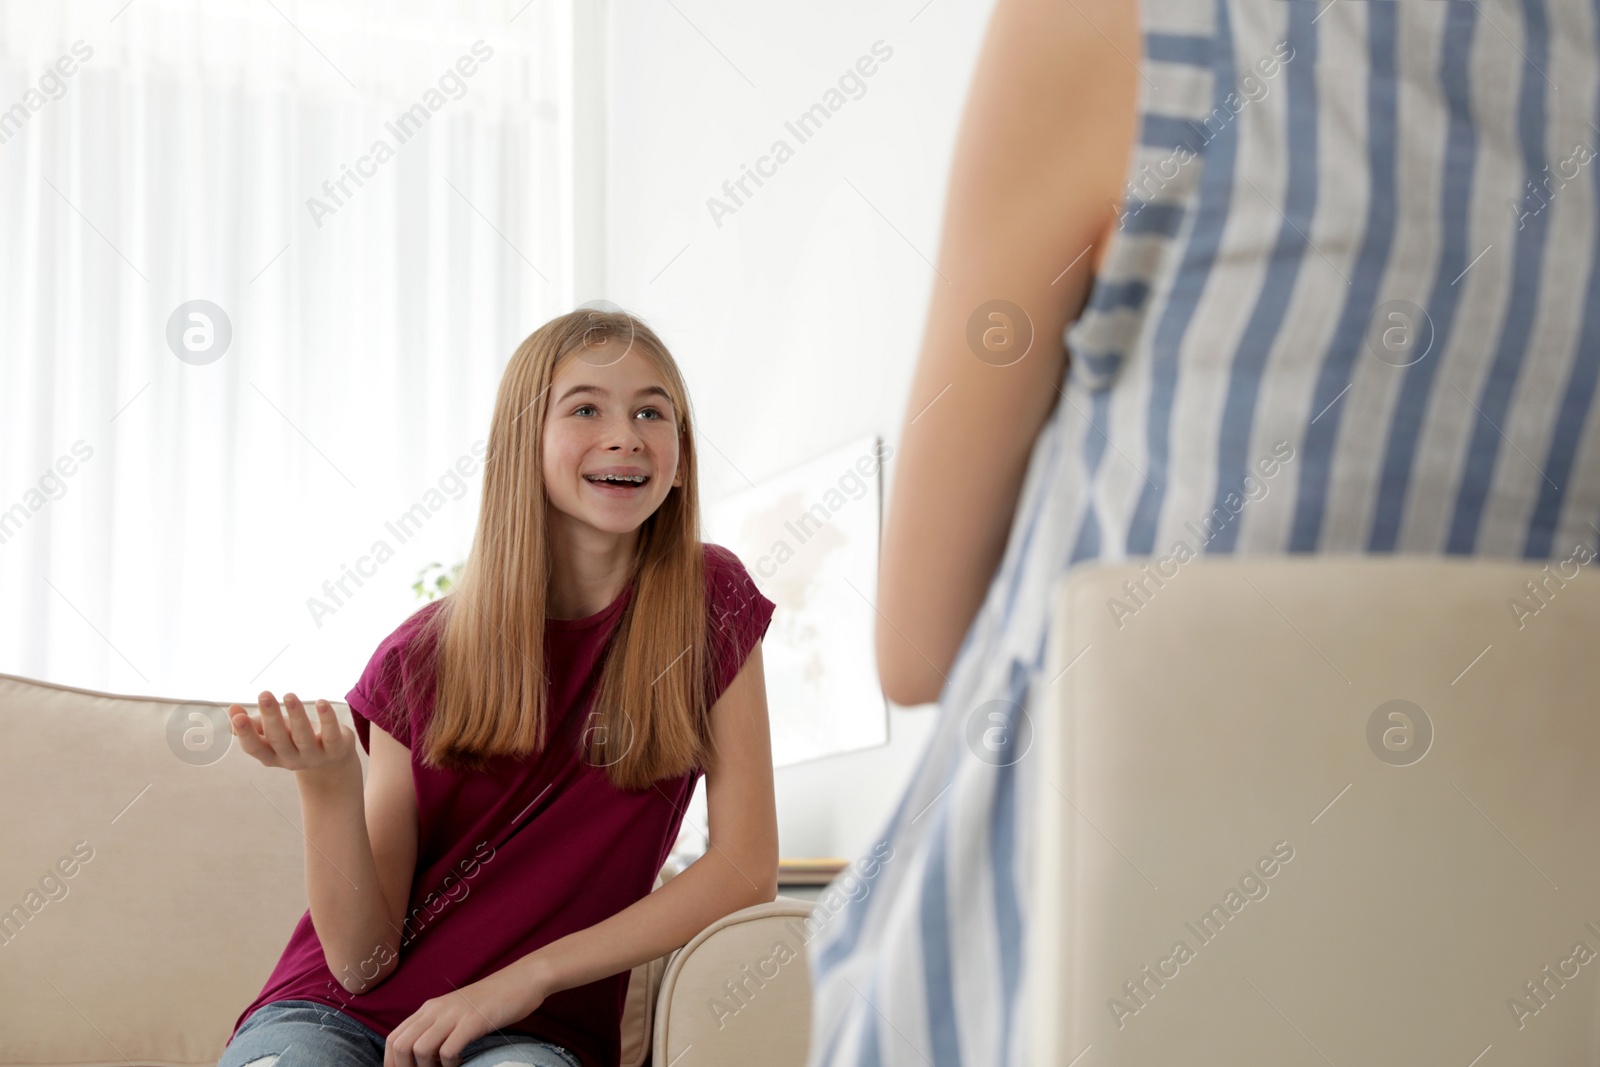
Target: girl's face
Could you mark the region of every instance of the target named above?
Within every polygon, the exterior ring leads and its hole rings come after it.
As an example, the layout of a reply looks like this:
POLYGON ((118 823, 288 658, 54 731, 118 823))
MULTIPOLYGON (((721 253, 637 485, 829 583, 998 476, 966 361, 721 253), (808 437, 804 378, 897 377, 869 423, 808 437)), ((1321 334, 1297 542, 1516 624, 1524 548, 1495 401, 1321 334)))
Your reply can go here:
POLYGON ((623 534, 636 530, 662 503, 672 488, 681 485, 679 419, 665 384, 648 356, 638 349, 613 343, 585 349, 564 359, 555 372, 543 434, 543 473, 547 494, 555 512, 572 521, 606 533, 623 534), (602 475, 634 476, 630 482, 602 481, 602 475))

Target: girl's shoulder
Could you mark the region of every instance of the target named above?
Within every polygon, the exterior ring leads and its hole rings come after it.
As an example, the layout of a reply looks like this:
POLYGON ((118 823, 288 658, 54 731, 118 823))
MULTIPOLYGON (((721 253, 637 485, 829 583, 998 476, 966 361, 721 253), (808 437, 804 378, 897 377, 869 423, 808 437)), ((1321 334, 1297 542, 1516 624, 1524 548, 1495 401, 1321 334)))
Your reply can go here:
POLYGON ((710 543, 702 543, 705 563, 705 574, 710 604, 714 610, 726 611, 738 606, 746 606, 758 598, 765 599, 744 564, 735 553, 723 546, 710 543))
POLYGON ((756 643, 763 638, 777 605, 762 593, 739 557, 724 546, 704 543, 710 640, 716 666, 714 695, 719 695, 741 666, 756 643))
POLYGON ((364 748, 368 745, 366 721, 376 722, 393 737, 410 748, 415 716, 409 710, 411 702, 404 697, 418 675, 419 666, 427 664, 427 657, 417 657, 416 640, 424 624, 437 613, 444 602, 443 598, 424 605, 405 619, 380 642, 361 675, 345 698, 356 718, 356 729, 364 748))
POLYGON ((388 635, 380 645, 380 651, 386 648, 409 651, 423 628, 446 603, 447 597, 440 597, 423 605, 408 616, 388 635))
POLYGON ((444 606, 445 598, 439 598, 420 607, 381 640, 371 657, 360 684, 371 683, 395 684, 401 680, 402 672, 408 675, 418 662, 418 640, 423 627, 444 606))
POLYGON ((702 542, 701 546, 704 554, 705 566, 708 577, 714 574, 721 575, 732 573, 747 573, 743 563, 736 554, 726 547, 714 543, 702 542))

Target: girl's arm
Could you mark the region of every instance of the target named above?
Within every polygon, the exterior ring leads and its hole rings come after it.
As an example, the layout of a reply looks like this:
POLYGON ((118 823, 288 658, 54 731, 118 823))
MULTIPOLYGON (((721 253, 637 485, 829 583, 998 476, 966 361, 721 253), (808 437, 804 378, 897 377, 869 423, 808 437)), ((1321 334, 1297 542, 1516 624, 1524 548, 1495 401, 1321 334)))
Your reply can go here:
POLYGON ((777 892, 778 840, 771 751, 761 648, 759 641, 711 711, 717 756, 706 768, 709 844, 706 853, 658 889, 604 921, 547 944, 506 968, 521 973, 520 981, 545 996, 630 969, 682 946, 717 919, 747 906, 772 900, 777 892))
POLYGON ((313 727, 299 699, 293 693, 285 694, 286 718, 269 691, 257 698, 262 713, 259 724, 237 704, 229 707, 232 725, 243 749, 265 765, 294 770, 301 799, 307 885, 311 917, 330 970, 346 991, 355 994, 368 991, 397 967, 400 944, 400 921, 408 901, 417 845, 417 819, 408 748, 374 725, 371 732, 371 754, 365 800, 355 732, 339 723, 327 701, 318 701, 322 732, 313 727))
POLYGON ((418 847, 418 819, 409 748, 372 723, 369 736, 370 754, 364 799, 357 761, 353 776, 319 779, 299 773, 306 848, 307 889, 312 918, 329 969, 345 990, 353 995, 368 992, 398 968, 405 910, 408 906, 418 847))
POLYGON ((1064 327, 1078 315, 1115 220, 1134 130, 1140 51, 1137 5, 1127 0, 997 0, 977 63, 954 149, 938 262, 918 360, 908 395, 887 515, 877 599, 876 652, 883 692, 899 705, 934 701, 1002 556, 1032 446, 1054 404, 1067 359, 1062 342, 1064 327), (979 359, 967 342, 969 322, 984 304, 1003 299, 1021 307, 1034 327, 1032 349, 1013 365, 997 366, 979 359))

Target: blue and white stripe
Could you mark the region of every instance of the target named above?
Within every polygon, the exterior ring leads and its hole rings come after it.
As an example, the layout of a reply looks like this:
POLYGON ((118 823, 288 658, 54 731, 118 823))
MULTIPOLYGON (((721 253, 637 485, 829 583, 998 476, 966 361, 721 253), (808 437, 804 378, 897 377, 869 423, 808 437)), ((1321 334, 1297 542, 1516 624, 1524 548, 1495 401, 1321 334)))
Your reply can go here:
POLYGON ((1025 722, 1051 713, 1043 664, 1050 591, 1063 571, 1080 562, 1168 555, 1180 542, 1196 553, 1396 553, 1554 559, 1600 541, 1600 434, 1593 400, 1600 380, 1600 157, 1600 124, 1600 0, 1488 0, 1435 4, 1238 0, 1144 0, 1140 130, 1128 173, 1133 194, 1083 314, 1064 338, 1073 357, 1063 393, 1034 446, 1003 559, 941 694, 938 724, 881 838, 894 850, 862 892, 824 922, 810 943, 815 1008, 809 1067, 1021 1064, 1033 760, 978 759, 965 741, 974 714, 1003 709, 1009 746, 1026 744, 1025 722), (1425 308, 1429 351, 1404 367, 1376 358, 1367 341, 1394 300, 1425 308), (1254 466, 1284 440, 1295 457, 1264 480, 1254 466), (1257 64, 1286 43, 1293 55, 1268 79, 1257 64), (1161 182, 1179 144, 1198 156, 1161 182), (1265 493, 1237 507, 1248 474, 1265 493), (1553 192, 1532 193, 1547 168, 1553 192))

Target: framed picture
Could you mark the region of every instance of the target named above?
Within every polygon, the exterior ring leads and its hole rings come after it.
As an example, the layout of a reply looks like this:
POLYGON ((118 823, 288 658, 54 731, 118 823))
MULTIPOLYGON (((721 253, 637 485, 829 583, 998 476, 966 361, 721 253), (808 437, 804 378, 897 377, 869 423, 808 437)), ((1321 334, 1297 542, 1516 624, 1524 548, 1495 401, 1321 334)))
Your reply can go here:
POLYGON ((888 743, 888 708, 877 678, 874 654, 875 598, 882 498, 881 467, 890 449, 875 434, 850 443, 704 509, 705 538, 737 553, 762 593, 777 605, 763 648, 774 762, 777 767, 888 743))

